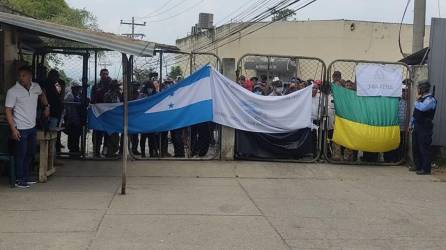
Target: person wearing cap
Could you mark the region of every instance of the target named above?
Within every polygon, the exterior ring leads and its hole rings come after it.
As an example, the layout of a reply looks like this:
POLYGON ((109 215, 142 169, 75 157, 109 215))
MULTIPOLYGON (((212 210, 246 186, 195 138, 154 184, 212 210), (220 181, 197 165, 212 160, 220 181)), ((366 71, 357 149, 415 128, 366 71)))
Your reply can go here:
POLYGON ((76 80, 74 80, 70 83, 71 87, 71 92, 66 95, 64 105, 65 103, 65 113, 64 120, 65 128, 64 132, 68 135, 68 148, 70 153, 80 153, 80 139, 82 132, 81 106, 82 86, 80 82, 76 80))
POLYGON ((437 105, 437 99, 430 93, 431 85, 429 81, 423 81, 417 85, 417 97, 413 113, 413 116, 410 123, 410 131, 412 131, 412 148, 415 167, 410 168, 411 171, 415 171, 419 175, 431 175, 431 147, 433 131, 433 121, 437 105))
POLYGON ((269 92, 269 96, 279 96, 283 95, 283 90, 284 90, 282 81, 281 81, 278 76, 274 77, 271 86, 272 84, 272 90, 270 94, 269 92))
POLYGON ((404 151, 404 147, 406 140, 406 135, 408 128, 407 117, 408 119, 408 105, 407 101, 408 97, 408 89, 407 84, 409 80, 404 80, 402 87, 402 95, 399 101, 399 112, 398 112, 400 127, 400 136, 401 140, 398 148, 389 152, 385 152, 383 155, 384 157, 384 161, 388 163, 397 163, 402 159, 404 151))

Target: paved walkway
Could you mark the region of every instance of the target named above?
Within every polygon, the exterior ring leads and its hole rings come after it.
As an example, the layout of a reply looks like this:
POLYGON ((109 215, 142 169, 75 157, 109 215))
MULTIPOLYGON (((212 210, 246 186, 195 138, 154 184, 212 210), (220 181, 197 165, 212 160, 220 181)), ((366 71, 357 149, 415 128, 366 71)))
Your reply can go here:
POLYGON ((87 162, 67 161, 46 184, 37 184, 28 190, 8 189, 5 177, 0 184, 0 249, 170 249, 274 249, 442 249, 446 249, 446 183, 433 176, 417 176, 402 167, 339 166, 316 164, 264 163, 254 162, 219 162, 215 161, 199 162, 133 162, 129 164, 128 195, 120 196, 120 162, 87 162))

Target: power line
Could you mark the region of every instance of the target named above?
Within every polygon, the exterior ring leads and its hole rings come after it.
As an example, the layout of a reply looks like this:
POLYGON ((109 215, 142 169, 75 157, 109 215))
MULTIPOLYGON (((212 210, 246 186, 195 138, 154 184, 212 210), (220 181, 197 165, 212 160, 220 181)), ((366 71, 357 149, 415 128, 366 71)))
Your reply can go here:
MULTIPOLYGON (((221 35, 214 38, 213 41, 203 43, 199 44, 200 48, 193 50, 197 51, 203 47, 203 45, 207 45, 214 44, 236 34, 260 21, 261 21, 271 16, 271 8, 277 8, 277 7, 282 5, 283 3, 290 2, 290 0, 286 1, 287 0, 282 0, 282 1, 274 3, 275 5, 271 7, 267 8, 255 16, 250 19, 245 21, 237 26, 235 28, 231 33, 226 34, 222 33, 221 35)), ((266 6, 267 3, 271 2, 271 0, 267 0, 269 1, 264 1, 263 4, 259 5, 257 9, 255 9, 249 13, 245 14, 243 18, 250 16, 255 13, 256 10, 260 7, 266 6)), ((190 50, 194 45, 190 44, 192 45, 188 46, 188 50, 190 50)))
MULTIPOLYGON (((262 26, 256 29, 245 34, 239 38, 234 39, 223 44, 217 47, 218 48, 219 48, 233 42, 249 35, 272 24, 281 20, 274 20, 276 21, 269 22, 262 26)), ((296 12, 304 8, 317 1, 318 0, 313 0, 309 2, 298 8, 283 17, 285 18, 290 16, 296 12)), ((209 50, 205 52, 208 52, 212 50, 209 50)))
POLYGON ((140 17, 135 17, 138 19, 147 18, 145 17, 151 16, 158 13, 163 10, 164 10, 165 7, 169 4, 175 0, 170 0, 166 1, 158 10, 151 12, 153 13, 146 16, 140 17))
POLYGON ((404 58, 405 55, 402 48, 401 39, 401 34, 403 22, 407 11, 409 6, 411 2, 411 0, 408 0, 406 4, 400 24, 398 38, 398 43, 400 51, 400 52, 404 58))
MULTIPOLYGON (((224 40, 259 22, 267 18, 272 15, 271 10, 272 8, 276 8, 276 12, 286 8, 300 1, 299 0, 291 1, 284 1, 277 2, 271 7, 266 9, 249 20, 245 23, 238 26, 236 30, 228 34, 219 36, 216 40, 206 44, 200 44, 199 50, 204 49, 212 45, 224 40)), ((272 0, 263 0, 256 3, 263 3, 257 6, 249 13, 244 15, 244 18, 253 14, 258 9, 264 6, 272 0)), ((183 55, 179 55, 169 59, 177 60, 185 56, 183 55)), ((179 63, 188 59, 187 57, 186 59, 179 62, 173 63, 179 63)), ((226 45, 227 43, 219 46, 220 47, 226 45)), ((256 29, 256 31, 260 29, 256 29)), ((250 34, 254 32, 250 32, 250 34)), ((293 12, 289 13, 292 14, 293 12)))
POLYGON ((167 20, 172 20, 174 18, 182 15, 188 13, 188 11, 189 11, 197 7, 197 5, 205 1, 206 0, 199 0, 199 1, 195 3, 187 8, 183 10, 182 11, 168 17, 162 19, 156 20, 150 20, 151 23, 160 22, 169 21, 167 20))
MULTIPOLYGON (((259 22, 264 20, 274 14, 275 13, 271 13, 270 9, 276 9, 276 12, 283 10, 287 8, 300 1, 302 0, 295 0, 290 3, 287 3, 291 1, 282 1, 274 6, 263 12, 255 17, 254 16, 254 21, 246 23, 247 24, 243 27, 228 34, 214 41, 209 42, 196 50, 197 51, 205 49, 211 46, 215 43, 218 44, 218 43, 227 39, 239 33, 244 30, 245 30, 255 24, 259 23, 259 22)), ((294 12, 290 12, 290 14, 294 14, 294 12)))
MULTIPOLYGON (((226 43, 220 45, 216 48, 219 48, 247 36, 258 31, 259 30, 264 28, 274 23, 279 21, 280 20, 276 20, 267 23, 263 25, 258 28, 251 31, 247 33, 242 35, 242 36, 226 42, 226 43)), ((307 3, 302 6, 295 9, 293 11, 283 17, 285 18, 304 8, 317 1, 318 0, 313 0, 307 3)), ((185 61, 186 60, 180 60, 182 61, 172 63, 171 65, 176 64, 178 64, 185 61)), ((289 5, 286 6, 282 8, 285 8, 291 6, 289 5)), ((213 50, 211 49, 211 50, 206 51, 204 52, 209 52, 213 50)), ((294 2, 290 4, 293 4, 298 1, 294 1, 294 2)))
POLYGON ((176 9, 181 6, 188 2, 188 0, 184 0, 179 3, 180 4, 174 5, 174 6, 162 11, 155 14, 149 15, 151 14, 141 17, 137 18, 140 19, 149 19, 154 17, 158 17, 164 14, 165 13, 166 13, 175 9, 176 9))

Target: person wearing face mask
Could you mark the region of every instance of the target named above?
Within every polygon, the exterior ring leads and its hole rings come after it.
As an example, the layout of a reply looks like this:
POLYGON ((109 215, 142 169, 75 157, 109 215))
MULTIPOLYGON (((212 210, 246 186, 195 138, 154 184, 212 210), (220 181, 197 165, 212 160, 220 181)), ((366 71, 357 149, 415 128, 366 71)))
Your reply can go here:
POLYGON ((279 77, 274 77, 271 86, 272 84, 272 92, 268 95, 271 96, 279 96, 283 95, 283 91, 284 89, 282 81, 280 81, 279 77))
POLYGON ((288 87, 285 91, 285 95, 291 94, 292 93, 296 91, 297 91, 297 79, 296 77, 292 77, 290 80, 290 83, 288 87))

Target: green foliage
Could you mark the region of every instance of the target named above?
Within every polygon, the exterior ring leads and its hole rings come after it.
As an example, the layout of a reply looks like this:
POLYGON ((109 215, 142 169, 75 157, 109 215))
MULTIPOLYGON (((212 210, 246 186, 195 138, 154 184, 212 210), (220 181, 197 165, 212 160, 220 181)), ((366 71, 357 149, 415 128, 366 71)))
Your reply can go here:
POLYGON ((183 74, 183 72, 180 66, 176 65, 178 66, 172 66, 170 71, 169 75, 172 79, 176 79, 178 76, 182 76, 183 74))
POLYGON ((154 72, 154 69, 152 68, 147 69, 145 68, 134 68, 133 73, 133 78, 135 82, 142 83, 147 80, 149 79, 150 74, 154 72))
POLYGON ((290 9, 284 9, 276 11, 275 9, 271 9, 271 14, 273 15, 272 20, 273 21, 279 21, 281 20, 286 21, 290 19, 291 18, 296 15, 295 11, 294 11, 290 9))
POLYGON ((88 11, 84 9, 77 9, 69 7, 65 0, 2 0, 2 2, 13 9, 38 19, 52 22, 64 25, 80 28, 84 28, 89 29, 96 30, 97 28, 96 18, 88 11))

